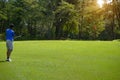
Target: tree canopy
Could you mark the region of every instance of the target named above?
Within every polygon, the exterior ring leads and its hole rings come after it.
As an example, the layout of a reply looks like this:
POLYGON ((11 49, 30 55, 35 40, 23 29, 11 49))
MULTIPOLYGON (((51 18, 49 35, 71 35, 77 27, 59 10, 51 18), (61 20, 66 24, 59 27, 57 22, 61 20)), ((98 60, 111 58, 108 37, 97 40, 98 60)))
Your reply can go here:
POLYGON ((103 6, 101 7, 97 4, 97 0, 0 0, 0 39, 4 39, 5 37, 5 30, 9 25, 9 24, 13 23, 15 26, 14 30, 15 30, 16 35, 25 35, 22 37, 17 39, 19 40, 38 39, 78 39, 93 40, 97 39, 106 40, 119 39, 120 37, 120 1, 118 0, 111 0, 113 1, 109 3, 105 2, 107 0, 103 0, 104 2, 103 6))

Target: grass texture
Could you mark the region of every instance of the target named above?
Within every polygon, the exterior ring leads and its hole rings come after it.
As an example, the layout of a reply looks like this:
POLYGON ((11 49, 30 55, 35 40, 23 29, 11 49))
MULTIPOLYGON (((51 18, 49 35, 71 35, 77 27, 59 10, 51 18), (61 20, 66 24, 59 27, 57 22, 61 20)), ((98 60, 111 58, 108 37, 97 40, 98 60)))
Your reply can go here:
POLYGON ((14 49, 12 54, 11 55, 12 62, 5 62, 6 56, 6 47, 5 42, 0 42, 0 80, 120 80, 120 42, 118 41, 71 41, 65 40, 67 41, 15 41, 14 44, 14 49))

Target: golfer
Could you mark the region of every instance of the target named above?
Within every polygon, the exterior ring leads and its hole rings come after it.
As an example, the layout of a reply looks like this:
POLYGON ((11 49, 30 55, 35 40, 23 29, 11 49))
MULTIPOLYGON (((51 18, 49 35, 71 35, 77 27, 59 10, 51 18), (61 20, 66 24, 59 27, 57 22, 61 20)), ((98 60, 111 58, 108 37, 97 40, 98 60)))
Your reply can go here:
POLYGON ((13 50, 13 45, 14 37, 14 33, 13 29, 14 25, 12 23, 7 30, 6 28, 6 43, 7 51, 6 55, 7 53, 7 57, 6 61, 11 62, 10 56, 13 50))

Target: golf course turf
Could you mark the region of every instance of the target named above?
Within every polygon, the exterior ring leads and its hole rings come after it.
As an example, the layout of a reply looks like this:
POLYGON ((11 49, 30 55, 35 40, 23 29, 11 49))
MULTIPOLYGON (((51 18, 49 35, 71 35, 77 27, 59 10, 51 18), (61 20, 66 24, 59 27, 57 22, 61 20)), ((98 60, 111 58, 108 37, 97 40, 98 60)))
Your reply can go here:
POLYGON ((11 55, 12 62, 7 62, 5 61, 6 57, 6 47, 5 42, 0 42, 0 80, 120 80, 120 42, 118 41, 75 41, 63 40, 65 41, 59 40, 61 41, 53 40, 49 41, 45 40, 41 41, 15 41, 14 44, 14 49, 12 54, 11 55))

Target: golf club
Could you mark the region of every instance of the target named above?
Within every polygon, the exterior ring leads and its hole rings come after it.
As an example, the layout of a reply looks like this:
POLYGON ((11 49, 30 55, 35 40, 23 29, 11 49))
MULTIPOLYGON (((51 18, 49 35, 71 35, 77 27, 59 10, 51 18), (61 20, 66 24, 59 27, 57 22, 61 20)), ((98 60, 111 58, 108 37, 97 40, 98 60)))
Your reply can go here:
POLYGON ((21 38, 23 36, 21 35, 17 36, 16 35, 14 39, 21 38))

